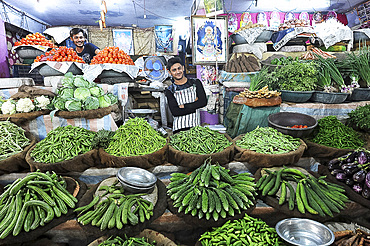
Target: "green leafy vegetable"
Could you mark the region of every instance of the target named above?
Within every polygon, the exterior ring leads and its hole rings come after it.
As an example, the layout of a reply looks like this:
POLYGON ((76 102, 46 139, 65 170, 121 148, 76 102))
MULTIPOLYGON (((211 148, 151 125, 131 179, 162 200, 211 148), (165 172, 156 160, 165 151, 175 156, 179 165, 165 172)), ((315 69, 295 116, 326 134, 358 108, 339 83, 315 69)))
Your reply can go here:
POLYGON ((366 104, 368 105, 358 107, 354 110, 348 113, 349 118, 348 121, 349 125, 352 125, 357 127, 363 130, 370 130, 370 104, 366 104))
POLYGON ((84 100, 88 97, 91 96, 90 91, 88 88, 76 88, 74 92, 74 98, 81 99, 79 100, 84 100))
POLYGON ((101 96, 105 94, 103 89, 101 87, 95 86, 89 89, 92 96, 97 97, 101 96))
POLYGON ((116 96, 111 93, 107 93, 106 95, 110 98, 111 102, 111 105, 115 104, 119 101, 118 100, 117 96, 116 96))
POLYGON ((99 102, 99 106, 100 108, 109 107, 111 105, 111 101, 109 97, 110 96, 104 95, 102 96, 101 96, 98 98, 99 102))
POLYGON ((71 99, 67 101, 66 100, 65 107, 68 111, 80 111, 82 110, 82 106, 81 101, 80 101, 76 99, 71 99))
POLYGON ((88 110, 97 109, 99 108, 99 101, 97 97, 94 97, 90 96, 88 97, 83 101, 83 105, 84 109, 88 110))
POLYGON ((90 84, 90 83, 81 76, 76 76, 74 80, 74 86, 77 87, 86 87, 88 88, 90 84))

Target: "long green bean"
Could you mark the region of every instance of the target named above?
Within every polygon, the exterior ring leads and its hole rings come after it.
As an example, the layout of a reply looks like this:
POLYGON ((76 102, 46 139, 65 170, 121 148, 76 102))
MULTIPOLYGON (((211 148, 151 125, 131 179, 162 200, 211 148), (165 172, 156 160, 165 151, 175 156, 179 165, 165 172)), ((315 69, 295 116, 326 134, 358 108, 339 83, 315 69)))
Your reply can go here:
POLYGON ((269 154, 281 154, 297 150, 300 145, 300 140, 289 135, 282 134, 282 133, 270 127, 259 127, 254 130, 245 134, 242 139, 236 141, 236 145, 244 149, 252 150, 258 153, 269 154))
POLYGON ((138 156, 147 154, 152 153, 162 148, 166 145, 166 139, 162 137, 159 133, 154 130, 145 119, 137 117, 138 118, 129 119, 124 125, 120 126, 113 137, 112 137, 108 147, 104 150, 108 153, 115 156, 138 156))
POLYGON ((0 121, 0 137, 1 135, 0 144, 0 160, 2 160, 6 159, 11 156, 16 154, 22 152, 24 148, 30 144, 30 140, 25 136, 25 130, 19 127, 13 123, 9 121, 0 121))
POLYGON ((223 150, 232 144, 225 136, 217 131, 212 130, 207 127, 196 126, 189 130, 180 132, 171 136, 170 139, 170 145, 174 148, 178 150, 193 154, 210 154, 219 152, 223 150))
POLYGON ((112 245, 121 246, 134 246, 139 245, 148 246, 152 246, 156 245, 155 241, 152 243, 150 243, 148 239, 144 237, 140 238, 130 237, 124 236, 127 238, 125 239, 120 238, 122 237, 117 236, 113 238, 112 239, 112 236, 106 240, 98 245, 99 246, 114 246, 112 245))

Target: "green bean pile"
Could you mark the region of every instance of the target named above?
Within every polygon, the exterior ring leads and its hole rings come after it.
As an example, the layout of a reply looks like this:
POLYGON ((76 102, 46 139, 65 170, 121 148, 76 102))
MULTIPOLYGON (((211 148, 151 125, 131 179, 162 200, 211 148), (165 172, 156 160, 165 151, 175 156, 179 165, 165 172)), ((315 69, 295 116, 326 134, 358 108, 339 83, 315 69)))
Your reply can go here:
POLYGON ((216 228, 209 232, 205 232, 200 238, 199 240, 203 246, 220 245, 265 245, 263 246, 272 245, 285 245, 279 237, 275 229, 270 227, 263 221, 259 219, 248 216, 250 215, 245 214, 244 218, 237 220, 232 221, 230 220, 226 222, 223 226, 216 228))
POLYGON ((285 135, 273 128, 267 127, 259 127, 254 130, 245 134, 242 139, 236 141, 236 145, 244 149, 248 149, 254 151, 258 153, 267 154, 281 154, 297 150, 300 145, 300 140, 289 135, 285 135))
POLYGON ((225 136, 217 131, 212 130, 207 127, 196 126, 189 130, 180 132, 170 137, 170 145, 177 150, 182 151, 193 154, 210 154, 219 152, 223 150, 232 144, 225 136))
POLYGON ((342 149, 356 149, 362 147, 366 143, 361 139, 360 134, 351 128, 343 124, 334 116, 328 116, 318 120, 318 130, 317 134, 313 137, 311 141, 315 143, 331 147, 342 149))
POLYGON ((124 239, 118 236, 117 236, 114 238, 110 237, 106 240, 98 245, 99 246, 114 246, 112 245, 121 246, 135 246, 139 245, 148 246, 154 246, 156 245, 155 241, 152 243, 149 242, 145 237, 139 238, 132 237, 124 239))
POLYGON ((30 144, 30 140, 25 136, 24 130, 13 123, 9 121, 0 121, 0 134, 1 138, 0 143, 0 161, 6 159, 11 156, 16 154, 22 152, 24 148, 30 144))
POLYGON ((137 117, 128 120, 124 125, 120 126, 111 140, 108 147, 105 150, 107 153, 116 156, 138 156, 152 153, 162 148, 166 145, 166 139, 161 136, 158 132, 153 129, 145 119, 137 117))
POLYGON ((46 138, 37 143, 35 147, 29 155, 34 159, 35 162, 46 163, 55 163, 71 159, 81 154, 83 154, 91 150, 92 150, 92 141, 96 133, 83 128, 69 125, 64 127, 59 127, 53 130, 48 133, 46 138))

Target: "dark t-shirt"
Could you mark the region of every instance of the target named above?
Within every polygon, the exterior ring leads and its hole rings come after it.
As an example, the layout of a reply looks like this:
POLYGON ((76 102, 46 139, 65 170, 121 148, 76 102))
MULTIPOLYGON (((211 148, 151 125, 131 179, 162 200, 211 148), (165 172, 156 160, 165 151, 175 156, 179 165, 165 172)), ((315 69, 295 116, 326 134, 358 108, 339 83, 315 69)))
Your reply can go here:
POLYGON ((91 43, 86 43, 82 52, 80 53, 77 52, 77 55, 81 57, 85 62, 85 63, 90 64, 91 61, 96 54, 95 55, 95 50, 100 48, 91 43))

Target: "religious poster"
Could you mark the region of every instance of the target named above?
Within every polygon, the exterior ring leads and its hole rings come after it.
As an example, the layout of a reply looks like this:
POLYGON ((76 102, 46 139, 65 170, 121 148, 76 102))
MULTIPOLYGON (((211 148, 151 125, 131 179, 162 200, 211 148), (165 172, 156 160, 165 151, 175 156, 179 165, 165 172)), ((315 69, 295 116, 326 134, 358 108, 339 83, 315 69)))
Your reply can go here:
POLYGON ((204 5, 205 9, 206 17, 215 16, 219 15, 224 13, 223 4, 223 0, 202 0, 204 1, 204 5))
POLYGON ((228 31, 232 33, 236 31, 238 26, 238 24, 237 17, 235 13, 230 13, 228 16, 228 31))
POLYGON ((275 11, 273 11, 272 13, 271 11, 270 17, 270 21, 269 19, 270 24, 270 28, 274 30, 278 30, 281 22, 280 20, 280 16, 279 12, 275 11))
POLYGON ((207 64, 222 63, 226 63, 227 59, 227 48, 228 44, 227 40, 228 34, 227 20, 227 16, 219 16, 215 19, 200 17, 192 16, 192 23, 193 43, 192 48, 193 56, 193 64, 207 64))
POLYGON ((263 12, 259 12, 257 15, 257 23, 267 27, 268 25, 267 17, 265 13, 263 12))
POLYGON ((240 27, 243 27, 249 24, 253 24, 252 21, 252 20, 251 16, 249 12, 244 12, 241 16, 240 23, 240 27))
POLYGON ((156 52, 160 52, 169 53, 173 52, 173 36, 172 25, 156 25, 154 28, 155 39, 156 43, 156 52))
POLYGON ((134 51, 133 36, 132 29, 113 29, 112 32, 113 32, 113 36, 114 46, 118 47, 126 53, 130 55, 134 55, 134 51))

